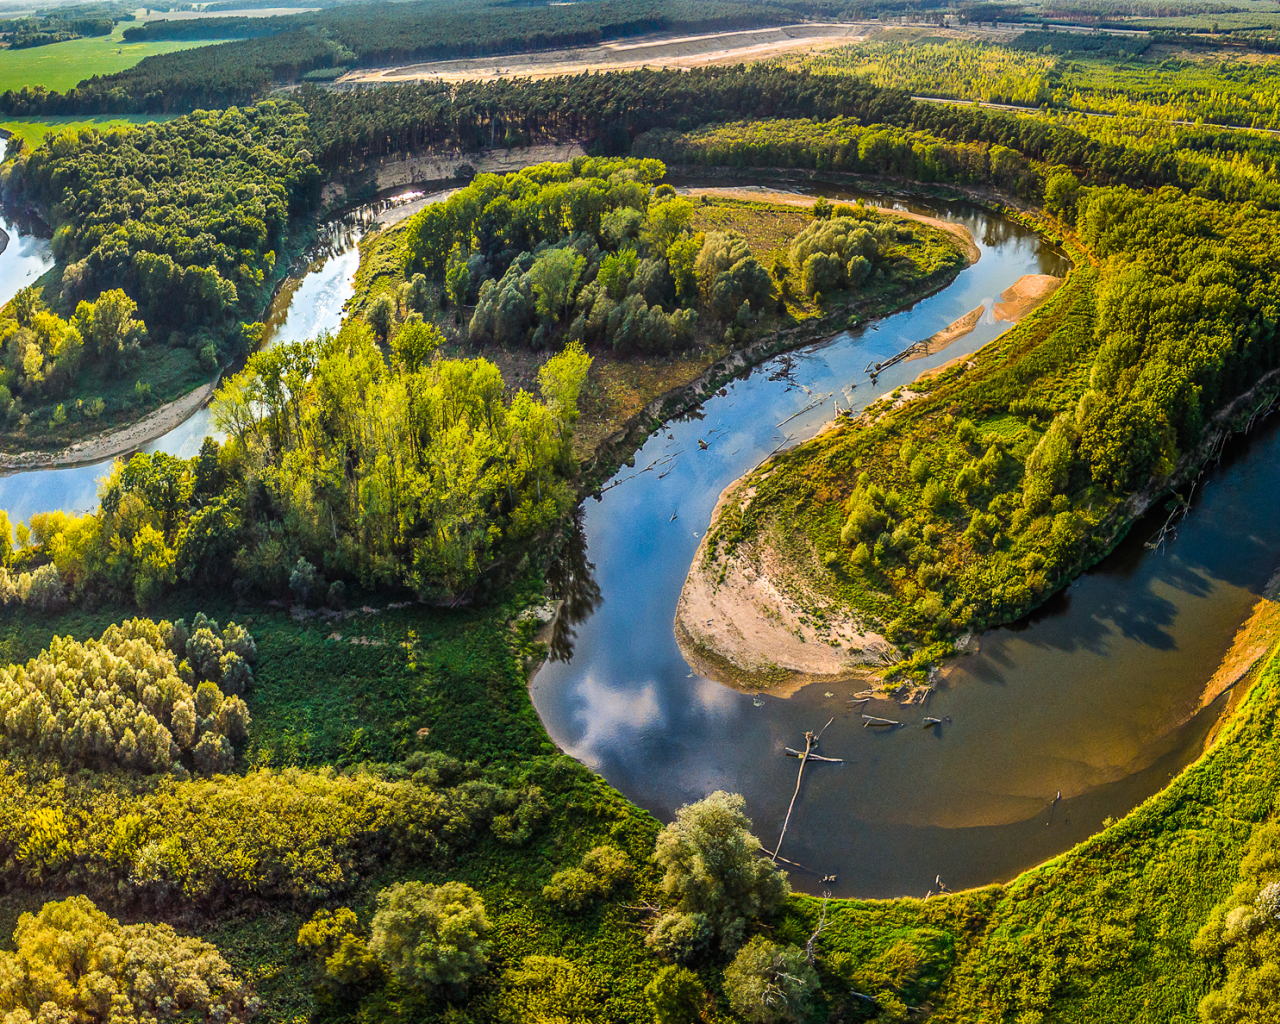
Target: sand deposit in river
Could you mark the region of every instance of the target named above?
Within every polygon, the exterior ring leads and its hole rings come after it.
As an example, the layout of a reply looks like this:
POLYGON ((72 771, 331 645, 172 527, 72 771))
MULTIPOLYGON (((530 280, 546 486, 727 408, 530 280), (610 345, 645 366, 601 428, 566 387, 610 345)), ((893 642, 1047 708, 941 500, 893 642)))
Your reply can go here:
MULTIPOLYGON (((739 549, 731 558, 706 559, 709 530, 702 538, 680 597, 675 620, 676 640, 685 659, 700 675, 740 689, 752 690, 767 687, 782 697, 809 683, 870 677, 872 666, 882 666, 894 649, 883 637, 861 627, 857 620, 790 573, 769 543, 739 549)), ((755 493, 737 480, 721 493, 712 515, 713 524, 729 501, 745 507, 755 493)), ((820 565, 815 552, 809 552, 809 558, 799 564, 820 565)))

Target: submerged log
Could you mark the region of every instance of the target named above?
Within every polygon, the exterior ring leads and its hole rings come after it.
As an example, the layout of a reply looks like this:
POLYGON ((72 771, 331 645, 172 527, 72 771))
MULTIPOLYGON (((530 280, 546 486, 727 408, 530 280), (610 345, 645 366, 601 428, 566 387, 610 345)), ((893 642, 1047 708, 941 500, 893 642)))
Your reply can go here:
POLYGON ((924 729, 929 727, 942 724, 941 719, 930 717, 925 717, 923 724, 924 729))
MULTIPOLYGON (((830 763, 843 763, 843 759, 839 758, 830 758, 811 753, 807 753, 807 759, 811 761, 818 761, 830 763)), ((803 752, 788 747, 783 749, 787 756, 802 757, 806 756, 803 752)))
POLYGON ((864 723, 864 727, 899 726, 901 723, 897 721, 863 714, 864 723))

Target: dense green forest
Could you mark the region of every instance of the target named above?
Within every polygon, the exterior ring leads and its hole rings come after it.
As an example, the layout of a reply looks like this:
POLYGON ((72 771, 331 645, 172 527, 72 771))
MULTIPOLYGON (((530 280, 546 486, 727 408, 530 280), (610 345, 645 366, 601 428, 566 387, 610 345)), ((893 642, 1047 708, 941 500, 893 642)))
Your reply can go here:
MULTIPOLYGON (((811 64, 329 91, 256 101, 275 79, 319 67, 435 54, 431 47, 545 46, 646 30, 757 23, 759 4, 631 6, 606 0, 595 10, 498 5, 465 23, 454 4, 409 5, 397 33, 355 6, 240 27, 263 34, 59 96, 30 93, 2 104, 156 109, 246 103, 126 130, 66 132, 33 150, 13 143, 0 177, 7 198, 46 214, 58 270, 14 298, 0 321, 0 398, 9 440, 25 441, 35 413, 78 423, 131 414, 98 381, 131 382, 155 351, 185 353, 207 376, 235 359, 211 407, 220 434, 191 459, 145 453, 114 465, 89 515, 46 512, 0 531, 0 1010, 6 1024, 129 1024, 155 1020, 627 1024, 892 1022, 1253 1022, 1273 1016, 1279 899, 1275 720, 1280 668, 1268 633, 1219 740, 1163 792, 1083 844, 1008 883, 918 900, 840 901, 798 896, 756 839, 741 796, 702 792, 664 825, 552 745, 529 700, 528 673, 549 651, 539 606, 589 569, 572 521, 585 480, 572 443, 595 360, 654 365, 692 351, 721 352, 824 311, 900 302, 957 272, 961 257, 940 233, 856 203, 821 204, 764 228, 756 205, 689 201, 661 182, 667 164, 856 174, 973 197, 1061 242, 1075 269, 1039 310, 964 363, 917 381, 747 478, 754 496, 714 524, 709 557, 727 558, 783 530, 808 542, 826 586, 911 655, 899 672, 924 672, 962 632, 1020 616, 1109 549, 1128 524, 1127 501, 1201 465, 1206 427, 1253 413, 1231 403, 1280 367, 1273 280, 1280 262, 1279 154, 1271 136, 1166 122, 1269 109, 1264 64, 1221 91, 1234 66, 1138 67, 1111 42, 1069 55, 1038 35, 1015 47, 873 48, 811 64), (318 207, 322 182, 357 163, 416 148, 496 146, 581 138, 600 155, 475 180, 365 246, 355 301, 338 333, 255 352, 264 302, 318 207), (1132 96, 1137 118, 1042 117, 913 102, 902 88, 1023 90, 1027 103, 1085 59, 1097 96, 1132 96), (485 352, 536 365, 537 394, 512 387, 485 352), (880 78, 845 73, 866 56, 880 78), (445 355, 446 334, 474 348, 445 355)), ((1151 4, 1053 5, 1045 15, 1120 18, 1147 14, 1151 4)), ((837 4, 784 7, 789 15, 852 16, 879 8, 837 4)), ((210 31, 197 20, 149 23, 145 33, 210 31)), ((1175 4, 1170 13, 1216 16, 1218 4, 1175 4)), ((1001 18, 1002 5, 971 5, 965 18, 1001 18)))

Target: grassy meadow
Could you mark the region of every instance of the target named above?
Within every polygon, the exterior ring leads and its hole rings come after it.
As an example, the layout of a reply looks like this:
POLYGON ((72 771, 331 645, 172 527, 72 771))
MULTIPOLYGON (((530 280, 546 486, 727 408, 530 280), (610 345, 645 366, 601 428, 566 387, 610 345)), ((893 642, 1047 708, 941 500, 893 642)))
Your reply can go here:
POLYGON ((122 31, 131 23, 120 23, 109 36, 83 38, 42 46, 13 50, 0 50, 0 92, 40 86, 63 93, 83 80, 97 76, 113 74, 128 69, 149 56, 209 45, 209 40, 182 41, 178 40, 132 43, 123 42, 122 31))

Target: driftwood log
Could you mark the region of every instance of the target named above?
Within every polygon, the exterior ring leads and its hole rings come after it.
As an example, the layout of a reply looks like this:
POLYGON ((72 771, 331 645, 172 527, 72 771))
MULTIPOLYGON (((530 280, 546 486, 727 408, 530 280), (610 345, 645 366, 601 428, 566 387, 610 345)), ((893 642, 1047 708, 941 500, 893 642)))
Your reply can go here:
POLYGON ((779 839, 771 856, 771 860, 775 862, 779 859, 779 852, 788 827, 790 818, 800 791, 804 770, 810 760, 816 760, 839 763, 839 759, 825 758, 812 753, 824 731, 834 720, 834 716, 816 733, 806 730, 805 737, 806 746, 803 753, 786 747, 787 755, 799 757, 800 763, 796 785, 786 814, 779 839))

